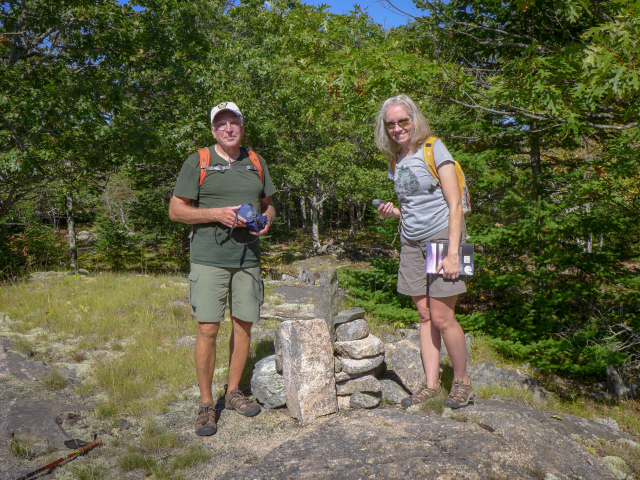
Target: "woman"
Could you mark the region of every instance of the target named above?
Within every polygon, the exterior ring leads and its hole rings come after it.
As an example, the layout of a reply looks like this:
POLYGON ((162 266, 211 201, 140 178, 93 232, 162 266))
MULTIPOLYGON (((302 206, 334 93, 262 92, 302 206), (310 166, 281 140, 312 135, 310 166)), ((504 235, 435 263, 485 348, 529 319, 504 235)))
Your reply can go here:
POLYGON ((394 216, 401 219, 401 249, 397 291, 412 297, 420 316, 420 341, 422 358, 426 376, 426 384, 401 402, 406 407, 418 404, 429 398, 442 393, 439 376, 440 372, 439 357, 442 337, 453 366, 454 376, 451 391, 445 401, 449 408, 465 407, 473 398, 473 388, 466 372, 467 354, 464 333, 454 316, 454 309, 458 294, 466 292, 466 277, 459 275, 458 252, 464 229, 462 202, 453 159, 442 141, 438 140, 433 144, 433 154, 441 185, 432 189, 433 178, 425 163, 423 146, 429 135, 428 123, 415 103, 407 95, 400 95, 387 99, 382 105, 376 123, 375 137, 377 146, 384 155, 397 156, 395 169, 389 163, 388 178, 393 180, 400 207, 389 201, 378 208, 379 215, 386 218, 394 216), (425 243, 449 240, 448 256, 436 267, 439 274, 426 274, 425 255, 425 243))

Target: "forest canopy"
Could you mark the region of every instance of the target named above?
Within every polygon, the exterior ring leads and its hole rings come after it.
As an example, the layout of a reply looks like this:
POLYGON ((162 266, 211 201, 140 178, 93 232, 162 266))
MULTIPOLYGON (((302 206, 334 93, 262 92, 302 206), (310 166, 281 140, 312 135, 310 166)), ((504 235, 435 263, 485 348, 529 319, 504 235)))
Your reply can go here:
MULTIPOLYGON (((560 0, 463 1, 414 0, 421 14, 402 26, 385 30, 358 7, 342 15, 298 1, 143 0, 122 5, 114 0, 26 0, 3 2, 0 7, 0 224, 3 279, 18 277, 29 268, 78 268, 65 238, 75 242, 74 223, 94 221, 102 232, 96 249, 109 266, 121 269, 138 242, 164 251, 183 266, 187 260, 186 228, 169 220, 166 208, 182 162, 197 149, 211 144, 208 113, 218 101, 236 101, 246 117, 246 142, 266 159, 279 192, 275 197, 282 242, 290 230, 309 227, 311 251, 317 253, 343 221, 349 234, 345 248, 360 228, 368 228, 392 242, 396 226, 373 219, 371 198, 395 199, 391 182, 386 181, 387 161, 375 148, 372 126, 381 101, 400 92, 413 96, 425 113, 435 134, 443 138, 466 173, 474 209, 466 224, 476 247, 478 269, 460 321, 466 329, 490 335, 496 347, 521 358, 538 358, 537 367, 578 375, 600 374, 608 363, 640 367, 639 215, 640 1, 560 0), (67 226, 68 237, 59 236, 60 222, 67 226)), ((392 291, 358 290, 364 280, 354 275, 348 279, 357 301, 393 321, 407 321, 406 304, 392 291)), ((371 271, 394 276, 393 264, 375 260, 371 271)))

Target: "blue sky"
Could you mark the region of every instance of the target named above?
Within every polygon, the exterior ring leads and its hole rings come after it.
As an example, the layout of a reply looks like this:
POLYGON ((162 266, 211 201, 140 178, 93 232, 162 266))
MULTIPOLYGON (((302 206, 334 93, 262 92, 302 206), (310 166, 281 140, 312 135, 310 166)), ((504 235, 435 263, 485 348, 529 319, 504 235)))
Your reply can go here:
MULTIPOLYGON (((321 4, 328 5, 331 12, 339 14, 345 13, 353 9, 354 4, 358 5, 370 15, 375 22, 388 28, 406 24, 409 17, 398 12, 398 10, 402 11, 414 16, 422 16, 422 12, 417 10, 412 0, 363 0, 359 1, 355 0, 303 0, 304 4, 320 6, 321 4), (391 7, 390 3, 396 8, 391 7)), ((128 0, 117 0, 121 4, 126 4, 128 0)))
POLYGON ((358 4, 363 10, 365 9, 375 22, 380 24, 387 28, 407 24, 408 17, 399 13, 389 5, 389 1, 398 9, 415 16, 422 16, 423 12, 417 10, 412 0, 363 0, 359 1, 355 0, 303 0, 304 3, 317 6, 323 4, 330 6, 329 11, 339 14, 351 11, 354 4, 358 4))

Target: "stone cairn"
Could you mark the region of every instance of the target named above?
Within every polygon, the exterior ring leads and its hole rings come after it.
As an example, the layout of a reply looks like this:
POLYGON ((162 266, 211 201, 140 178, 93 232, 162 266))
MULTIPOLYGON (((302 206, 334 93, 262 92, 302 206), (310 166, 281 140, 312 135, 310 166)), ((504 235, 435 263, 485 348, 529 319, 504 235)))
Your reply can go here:
POLYGON ((333 345, 335 354, 334 367, 336 387, 339 408, 372 408, 379 405, 382 397, 382 386, 377 377, 384 368, 383 364, 385 356, 384 343, 377 337, 370 334, 368 325, 364 317, 366 313, 363 309, 356 307, 340 312, 333 320, 336 340, 333 345))
POLYGON ((287 405, 291 416, 305 423, 343 408, 374 408, 384 401, 388 403, 397 403, 410 394, 414 387, 425 381, 419 349, 407 341, 385 346, 381 340, 370 333, 363 309, 357 307, 339 312, 337 307, 340 293, 335 269, 331 268, 320 278, 320 289, 314 309, 315 319, 285 321, 277 331, 274 338, 275 354, 265 358, 256 364, 251 382, 251 389, 257 400, 267 408, 272 408, 287 405), (394 372, 386 372, 387 365, 392 368, 394 372), (385 359, 386 348, 390 352, 385 359))

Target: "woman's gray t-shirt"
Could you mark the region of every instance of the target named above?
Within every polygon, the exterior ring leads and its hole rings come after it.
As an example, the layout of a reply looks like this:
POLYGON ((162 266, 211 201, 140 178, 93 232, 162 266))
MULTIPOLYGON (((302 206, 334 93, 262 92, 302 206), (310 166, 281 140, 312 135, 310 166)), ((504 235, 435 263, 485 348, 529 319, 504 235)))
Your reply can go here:
MULTIPOLYGON (((394 181, 394 187, 401 207, 402 217, 401 222, 403 237, 415 241, 424 239, 448 227, 449 217, 449 208, 440 186, 432 187, 434 178, 429 171, 425 162, 423 148, 419 147, 417 151, 402 158, 398 155, 395 172, 394 174, 390 161, 388 171, 388 178, 394 181)), ((454 160, 442 140, 435 140, 433 147, 434 160, 437 168, 448 161, 454 160)))

